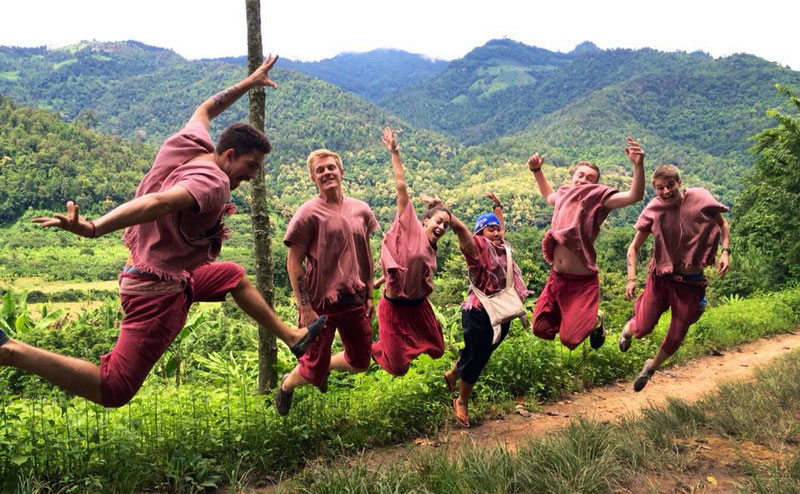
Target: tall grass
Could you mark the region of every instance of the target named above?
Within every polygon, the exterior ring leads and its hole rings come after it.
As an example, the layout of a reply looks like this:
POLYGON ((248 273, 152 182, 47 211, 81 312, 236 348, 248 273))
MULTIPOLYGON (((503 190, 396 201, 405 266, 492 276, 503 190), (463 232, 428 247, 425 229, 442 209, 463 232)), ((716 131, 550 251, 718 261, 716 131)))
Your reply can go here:
MULTIPOLYGON (((117 410, 106 410, 55 391, 32 399, 9 394, 0 382, 0 492, 12 491, 22 483, 47 486, 53 492, 73 490, 78 486, 97 485, 96 492, 137 492, 147 489, 168 492, 194 492, 242 475, 279 478, 317 458, 331 458, 367 447, 396 443, 447 425, 450 402, 440 373, 456 358, 453 347, 443 359, 435 361, 423 356, 402 379, 374 370, 362 375, 332 376, 332 390, 325 396, 308 387, 296 391, 292 411, 285 419, 274 412, 270 396, 256 396, 235 350, 216 378, 198 373, 179 388, 154 374, 130 405, 117 410)), ((514 396, 552 397, 569 390, 610 382, 636 373, 647 355, 654 353, 669 321, 663 321, 651 337, 635 342, 630 352, 621 355, 611 343, 595 353, 582 347, 570 353, 557 343, 542 341, 517 327, 511 337, 498 349, 476 388, 473 416, 492 407, 505 407, 514 396)), ((800 319, 800 288, 757 298, 741 300, 708 311, 691 332, 678 356, 679 360, 796 327, 800 319)), ((589 457, 602 466, 617 452, 594 449, 593 443, 581 443, 578 436, 601 438, 609 432, 601 427, 586 429, 570 441, 549 445, 564 455, 552 472, 540 471, 530 478, 514 480, 535 487, 535 477, 568 473, 572 481, 587 485, 600 480, 572 460, 589 457)), ((485 463, 504 470, 503 455, 481 458, 478 451, 471 460, 477 477, 460 481, 459 487, 483 485, 492 492, 503 492, 504 484, 491 484, 477 468, 485 463)), ((633 465, 647 465, 646 453, 633 444, 626 445, 633 465)), ((670 414, 693 418, 693 412, 675 404, 670 414)), ((408 483, 402 471, 391 480, 397 490, 408 483)), ((577 485, 568 483, 548 492, 566 492, 577 485)), ((355 487, 348 492, 392 492, 355 487)), ((601 481, 597 493, 613 487, 612 483, 601 481)), ((527 454, 533 459, 544 453, 532 448, 527 454)), ((651 423, 666 423, 662 417, 653 417, 651 423)), ((637 441, 658 439, 645 435, 637 441)), ((440 467, 430 464, 431 475, 440 467)), ((340 473, 349 478, 353 472, 340 473)))

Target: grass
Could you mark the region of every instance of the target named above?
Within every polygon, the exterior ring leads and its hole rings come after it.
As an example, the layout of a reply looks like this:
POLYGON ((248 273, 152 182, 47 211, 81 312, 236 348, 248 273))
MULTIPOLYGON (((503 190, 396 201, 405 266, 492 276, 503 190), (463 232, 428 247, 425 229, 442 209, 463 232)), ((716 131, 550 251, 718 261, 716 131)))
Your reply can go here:
POLYGON ((615 423, 573 422, 565 432, 532 440, 514 453, 504 448, 476 446, 457 451, 439 450, 412 457, 403 463, 369 467, 361 460, 343 457, 326 464, 319 463, 282 485, 276 492, 287 493, 395 492, 432 493, 517 493, 586 494, 670 492, 680 493, 713 491, 800 494, 800 381, 796 377, 800 369, 800 350, 784 356, 770 366, 756 371, 754 379, 724 383, 718 390, 695 404, 675 398, 661 406, 647 408, 639 415, 615 423))
MULTIPOLYGON (((243 351, 224 358, 217 371, 176 387, 153 375, 131 405, 118 410, 102 410, 79 399, 11 397, 0 391, 0 481, 14 487, 22 474, 52 487, 54 492, 95 480, 105 486, 97 492, 190 492, 193 486, 223 478, 278 476, 312 463, 371 447, 401 442, 447 425, 451 405, 440 372, 456 358, 451 349, 446 357, 435 361, 423 355, 404 377, 398 379, 376 370, 360 375, 332 374, 330 393, 323 395, 308 387, 297 391, 290 415, 278 418, 268 397, 252 396, 252 381, 243 370, 241 382, 226 380, 246 359, 243 351)), ((682 472, 691 465, 692 456, 675 444, 676 434, 693 435, 714 424, 712 415, 695 406, 676 401, 665 408, 647 412, 639 422, 651 425, 629 427, 624 433, 607 424, 580 424, 571 437, 529 448, 507 460, 508 453, 478 451, 457 460, 469 466, 470 475, 459 475, 456 492, 468 492, 476 486, 484 486, 487 492, 513 492, 520 485, 529 486, 521 493, 535 489, 537 478, 547 476, 550 492, 579 492, 596 484, 589 492, 610 492, 626 481, 624 472, 634 467, 651 468, 666 461, 682 472), (616 472, 619 457, 624 457, 622 472, 600 478, 598 472, 585 467, 587 462, 605 465, 603 471, 616 472), (489 472, 502 472, 513 471, 511 479, 485 479, 489 472), (514 469, 526 457, 532 474, 514 469), (600 448, 601 444, 614 444, 616 449, 600 448), (478 465, 487 465, 484 475, 478 465)), ((566 391, 609 382, 636 374, 646 356, 654 353, 669 322, 665 319, 651 337, 638 341, 625 355, 609 344, 597 352, 583 348, 570 353, 557 343, 540 340, 519 328, 497 349, 476 388, 470 412, 478 422, 486 411, 508 408, 514 397, 525 396, 530 400, 553 398, 566 391)), ((800 289, 744 300, 707 311, 677 356, 682 359, 797 327, 800 314, 800 289)), ((353 484, 331 492, 445 492, 458 468, 437 457, 412 468, 402 468, 386 478, 369 471, 359 477, 353 467, 345 471, 311 470, 353 484)), ((728 435, 740 430, 744 441, 757 441, 765 432, 732 409, 729 413, 741 422, 718 419, 729 428, 728 435)), ((769 392, 746 397, 763 408, 770 398, 791 408, 794 398, 775 384, 769 392)), ((786 416, 760 415, 763 424, 776 424, 784 430, 779 437, 793 439, 786 416)), ((108 328, 108 323, 86 317, 81 322, 84 326, 108 328)), ((227 332, 231 322, 210 322, 217 332, 227 332)), ((326 486, 312 477, 315 492, 325 492, 326 486)), ((745 401, 735 393, 719 402, 745 401)), ((78 349, 85 338, 72 342, 78 349)))
POLYGON ((84 291, 93 290, 99 290, 116 291, 118 287, 118 280, 84 282, 78 281, 49 281, 39 277, 23 277, 10 280, 0 280, 0 286, 4 286, 16 292, 37 290, 47 294, 57 292, 72 290, 80 290, 84 291))

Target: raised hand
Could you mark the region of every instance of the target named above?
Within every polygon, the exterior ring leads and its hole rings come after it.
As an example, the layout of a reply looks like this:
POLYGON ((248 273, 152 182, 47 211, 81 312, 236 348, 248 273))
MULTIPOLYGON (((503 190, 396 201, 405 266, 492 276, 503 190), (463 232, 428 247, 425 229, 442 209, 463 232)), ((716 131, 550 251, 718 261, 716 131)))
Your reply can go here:
POLYGON ((423 194, 419 195, 419 199, 427 204, 429 208, 435 207, 436 206, 443 205, 443 201, 436 195, 431 196, 423 194))
POLYGON ((502 204, 498 197, 493 193, 489 193, 485 195, 485 197, 493 201, 495 207, 499 206, 502 207, 502 204))
POLYGON ((540 156, 538 152, 530 156, 528 163, 529 169, 534 172, 541 170, 544 162, 544 155, 540 156))
POLYGON ((382 141, 387 150, 392 154, 398 150, 396 137, 394 132, 389 126, 383 129, 382 141))
POLYGON ((83 237, 93 237, 95 232, 95 227, 88 221, 79 214, 79 207, 72 201, 66 202, 67 211, 67 215, 58 214, 54 214, 53 217, 38 217, 31 219, 32 222, 40 224, 41 227, 57 227, 83 237))
POLYGON ((628 136, 627 140, 629 144, 624 148, 627 155, 633 164, 637 166, 643 166, 645 153, 639 144, 632 138, 628 136))
POLYGON ((270 79, 269 72, 274 66, 278 59, 278 55, 269 54, 265 59, 262 65, 253 72, 250 76, 255 84, 261 86, 269 86, 276 89, 278 86, 275 82, 270 79))

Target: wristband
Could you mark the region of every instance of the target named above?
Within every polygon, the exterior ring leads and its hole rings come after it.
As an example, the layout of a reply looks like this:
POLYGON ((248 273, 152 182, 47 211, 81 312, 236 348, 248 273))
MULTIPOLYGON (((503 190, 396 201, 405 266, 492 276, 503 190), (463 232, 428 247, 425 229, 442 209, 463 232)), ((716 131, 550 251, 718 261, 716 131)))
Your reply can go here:
POLYGON ((89 221, 91 228, 90 234, 86 237, 90 238, 96 238, 96 226, 94 222, 93 221, 89 221))
POLYGON ((731 252, 731 249, 726 247, 721 249, 723 253, 728 253, 730 256, 731 252))
POLYGON ((531 171, 535 173, 541 171, 541 167, 535 169, 531 169, 531 171))
POLYGON ((639 281, 635 278, 627 278, 627 281, 630 282, 636 282, 639 281))
POLYGON ((494 203, 494 206, 492 207, 497 208, 504 209, 504 207, 502 203, 494 203))

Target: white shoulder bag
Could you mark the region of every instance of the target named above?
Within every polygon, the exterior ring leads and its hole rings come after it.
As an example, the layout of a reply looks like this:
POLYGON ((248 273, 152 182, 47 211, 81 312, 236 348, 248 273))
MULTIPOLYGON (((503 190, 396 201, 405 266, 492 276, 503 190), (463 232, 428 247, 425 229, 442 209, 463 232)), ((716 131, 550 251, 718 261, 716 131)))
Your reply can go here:
POLYGON ((514 288, 514 274, 511 250, 507 244, 504 244, 507 260, 506 283, 506 287, 499 291, 491 295, 487 295, 477 288, 470 278, 470 287, 477 297, 488 314, 494 332, 492 344, 496 344, 499 341, 501 333, 501 324, 522 316, 526 314, 523 304, 514 288))

